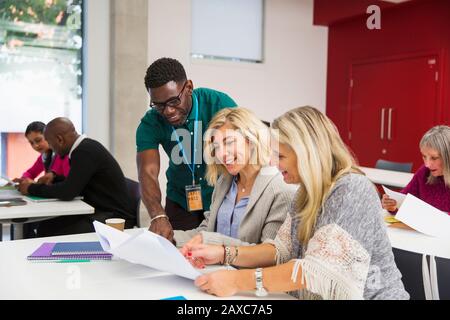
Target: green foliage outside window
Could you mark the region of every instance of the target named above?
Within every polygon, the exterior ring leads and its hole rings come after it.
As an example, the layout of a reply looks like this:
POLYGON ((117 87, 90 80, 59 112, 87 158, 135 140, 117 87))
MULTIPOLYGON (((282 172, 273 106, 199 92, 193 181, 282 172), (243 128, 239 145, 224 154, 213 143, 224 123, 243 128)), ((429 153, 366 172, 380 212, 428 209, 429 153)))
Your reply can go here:
POLYGON ((65 25, 67 18, 70 14, 70 10, 71 6, 80 5, 82 0, 12 0, 0 0, 0 20, 17 21, 28 23, 42 23, 48 25, 65 25))

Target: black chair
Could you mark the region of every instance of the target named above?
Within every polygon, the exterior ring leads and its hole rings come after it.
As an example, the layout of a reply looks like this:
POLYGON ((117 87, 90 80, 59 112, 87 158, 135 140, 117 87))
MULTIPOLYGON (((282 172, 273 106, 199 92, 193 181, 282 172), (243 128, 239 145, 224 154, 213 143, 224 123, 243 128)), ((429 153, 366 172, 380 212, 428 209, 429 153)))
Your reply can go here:
POLYGON ((396 265, 402 275, 402 281, 404 285, 405 289, 409 294, 411 300, 425 300, 425 294, 423 282, 422 267, 422 255, 417 253, 406 251, 400 249, 392 248, 396 265))
POLYGON ((450 285, 449 287, 450 279, 450 259, 441 258, 436 256, 435 260, 436 262, 437 276, 439 291, 439 296, 440 300, 450 300, 450 285))
POLYGON ((128 178, 125 178, 128 192, 132 200, 132 204, 134 209, 133 214, 135 216, 136 220, 136 226, 140 228, 140 204, 141 198, 140 187, 139 183, 135 181, 128 178))
POLYGON ((404 163, 389 161, 381 159, 378 159, 376 163, 375 168, 380 169, 395 171, 410 173, 411 173, 413 163, 404 163))
MULTIPOLYGON (((405 287, 405 289, 410 295, 410 300, 426 300, 423 282, 422 265, 422 254, 402 250, 393 248, 394 257, 396 264, 402 275, 402 281, 405 287)), ((450 282, 450 259, 435 257, 437 274, 437 279, 439 291, 439 300, 450 300, 450 286, 448 285, 450 282)), ((430 257, 427 256, 428 265, 430 265, 430 257)))

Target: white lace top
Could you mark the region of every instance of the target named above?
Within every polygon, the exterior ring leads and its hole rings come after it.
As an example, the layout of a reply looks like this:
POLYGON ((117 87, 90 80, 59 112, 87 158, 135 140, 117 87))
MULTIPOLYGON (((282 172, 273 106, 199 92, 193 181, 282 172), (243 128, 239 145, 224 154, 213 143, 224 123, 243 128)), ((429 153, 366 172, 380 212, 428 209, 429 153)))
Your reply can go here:
POLYGON ((302 281, 306 288, 290 294, 305 299, 408 299, 409 296, 405 290, 401 281, 401 275, 395 264, 390 244, 380 212, 381 208, 379 199, 374 187, 366 177, 354 174, 350 174, 343 177, 337 182, 319 215, 313 235, 306 249, 297 241, 297 230, 298 220, 295 216, 294 204, 292 206, 291 213, 281 227, 275 240, 269 240, 265 243, 271 243, 276 247, 277 255, 277 264, 286 263, 294 258, 296 262, 292 274, 292 281, 302 281))

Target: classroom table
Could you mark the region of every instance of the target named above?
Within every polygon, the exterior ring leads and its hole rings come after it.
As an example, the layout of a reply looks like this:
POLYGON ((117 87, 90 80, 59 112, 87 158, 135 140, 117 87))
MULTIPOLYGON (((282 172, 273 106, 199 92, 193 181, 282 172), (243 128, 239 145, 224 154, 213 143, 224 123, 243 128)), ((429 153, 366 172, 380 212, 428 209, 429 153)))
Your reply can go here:
POLYGON ((39 202, 34 202, 21 195, 17 191, 17 197, 24 198, 27 202, 27 204, 22 206, 0 207, 0 224, 6 223, 10 223, 14 225, 14 231, 15 239, 19 239, 23 238, 23 223, 30 223, 45 220, 56 217, 64 216, 92 214, 95 212, 94 208, 81 200, 63 201, 39 202))
POLYGON ((365 167, 359 167, 373 183, 396 187, 400 188, 404 188, 411 181, 413 177, 413 173, 408 173, 381 169, 365 167))
POLYGON ((413 230, 408 230, 390 227, 387 227, 389 237, 392 247, 399 249, 417 253, 422 254, 450 259, 450 241, 443 239, 435 238, 413 230))
MULTIPOLYGON (((44 242, 98 241, 95 233, 86 234, 14 241, 0 243, 0 299, 49 299, 53 300, 84 299, 113 299, 137 300, 146 299, 157 300, 177 296, 182 296, 189 300, 209 300, 220 298, 201 292, 194 284, 192 280, 162 272, 140 265, 133 264, 126 261, 113 258, 113 261, 94 261, 83 263, 68 263, 34 262, 27 261, 26 257, 44 242)), ((228 298, 239 300, 258 299, 253 292, 247 292, 228 298)), ((294 298, 286 294, 271 294, 261 299, 274 299, 293 300, 294 298)), ((132 234, 141 229, 132 229, 125 232, 132 234)), ((218 267, 207 268, 208 273, 218 267)))
POLYGON ((450 259, 450 242, 447 240, 429 236, 414 230, 407 230, 393 227, 389 225, 387 227, 387 233, 393 248, 395 248, 419 254, 423 256, 422 263, 423 283, 425 295, 427 299, 434 300, 439 299, 437 277, 438 279, 438 270, 434 267, 435 261, 435 257, 450 259), (427 256, 429 256, 430 262, 430 267, 428 268, 427 256))

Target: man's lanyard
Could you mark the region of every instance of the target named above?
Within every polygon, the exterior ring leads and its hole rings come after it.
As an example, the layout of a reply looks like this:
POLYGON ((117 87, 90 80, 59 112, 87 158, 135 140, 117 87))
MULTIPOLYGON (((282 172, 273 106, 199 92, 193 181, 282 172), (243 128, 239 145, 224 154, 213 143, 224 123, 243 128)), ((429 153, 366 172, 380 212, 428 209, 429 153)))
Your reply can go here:
POLYGON ((192 185, 195 185, 195 170, 196 158, 197 148, 196 150, 198 139, 198 118, 199 114, 198 101, 196 96, 194 94, 193 101, 193 106, 195 109, 194 135, 194 151, 192 164, 190 166, 183 145, 180 141, 179 136, 174 127, 172 125, 172 130, 176 137, 178 145, 183 156, 185 162, 192 174, 192 185))

